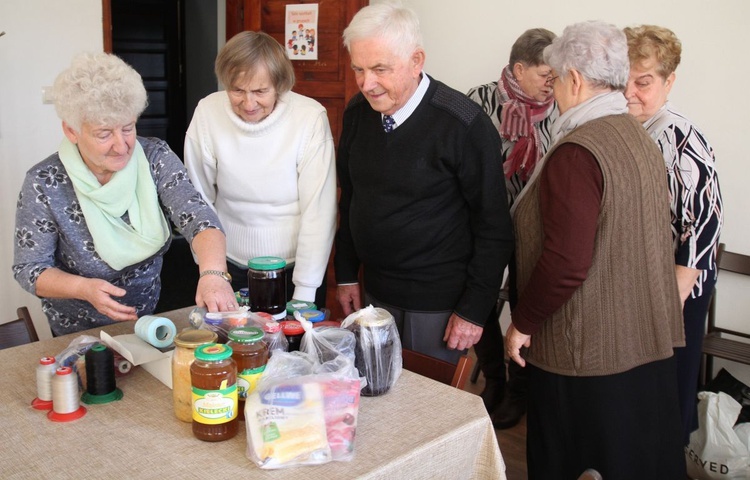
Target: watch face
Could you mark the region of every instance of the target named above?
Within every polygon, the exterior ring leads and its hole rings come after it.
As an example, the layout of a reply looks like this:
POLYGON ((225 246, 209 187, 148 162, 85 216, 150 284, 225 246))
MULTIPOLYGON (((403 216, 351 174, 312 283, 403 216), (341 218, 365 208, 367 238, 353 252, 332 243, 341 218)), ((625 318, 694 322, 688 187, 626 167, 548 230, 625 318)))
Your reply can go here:
POLYGON ((222 274, 222 275, 226 281, 227 281, 231 283, 232 281, 232 277, 230 273, 226 272, 222 274))

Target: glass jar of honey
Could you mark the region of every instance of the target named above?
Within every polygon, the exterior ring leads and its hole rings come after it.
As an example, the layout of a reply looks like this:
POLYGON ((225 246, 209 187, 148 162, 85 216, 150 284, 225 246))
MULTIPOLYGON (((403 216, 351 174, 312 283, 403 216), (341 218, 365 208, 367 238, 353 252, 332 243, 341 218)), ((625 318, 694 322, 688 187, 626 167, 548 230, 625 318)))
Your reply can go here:
POLYGON ((283 258, 267 256, 263 257, 255 257, 248 261, 248 282, 250 311, 255 312, 266 312, 270 314, 277 320, 285 318, 287 306, 286 291, 286 262, 283 258))
POLYGON ((229 332, 227 346, 232 349, 232 357, 237 364, 238 376, 238 382, 239 419, 244 421, 244 406, 247 395, 253 392, 258 381, 262 375, 268 360, 269 351, 267 344, 263 341, 264 335, 263 331, 257 327, 234 328, 229 332))
POLYGON ((220 441, 232 438, 238 433, 237 363, 231 358, 232 350, 228 345, 212 343, 198 347, 195 351, 195 360, 190 368, 192 388, 192 430, 195 437, 205 441, 220 441))
POLYGON ((192 422, 192 392, 190 367, 195 359, 195 349, 199 346, 217 341, 217 333, 208 330, 188 329, 177 334, 174 339, 175 347, 172 359, 172 386, 174 411, 177 418, 184 422, 192 422))

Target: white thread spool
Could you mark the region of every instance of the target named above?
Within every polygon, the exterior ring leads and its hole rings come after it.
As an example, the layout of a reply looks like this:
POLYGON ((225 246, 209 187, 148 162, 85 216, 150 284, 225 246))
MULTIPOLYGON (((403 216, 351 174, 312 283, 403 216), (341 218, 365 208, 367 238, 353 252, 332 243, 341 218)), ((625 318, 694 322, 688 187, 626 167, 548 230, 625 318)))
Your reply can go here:
POLYGON ((58 367, 52 380, 52 388, 53 410, 48 413, 48 419, 55 421, 70 421, 82 417, 86 412, 86 408, 80 405, 77 376, 73 374, 73 370, 69 367, 58 367))
POLYGON ((58 365, 54 357, 45 356, 41 358, 36 369, 36 376, 37 396, 32 403, 32 407, 43 410, 49 410, 52 406, 52 388, 51 383, 58 365))

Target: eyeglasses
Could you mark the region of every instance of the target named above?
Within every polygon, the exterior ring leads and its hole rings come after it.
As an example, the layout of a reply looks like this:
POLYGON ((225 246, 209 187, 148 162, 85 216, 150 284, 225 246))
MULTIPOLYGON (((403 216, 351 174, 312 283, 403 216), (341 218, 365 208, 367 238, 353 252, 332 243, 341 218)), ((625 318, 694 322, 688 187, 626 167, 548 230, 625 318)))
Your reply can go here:
POLYGON ((548 76, 546 80, 545 81, 545 86, 553 86, 554 82, 560 76, 554 75, 556 76, 548 76))

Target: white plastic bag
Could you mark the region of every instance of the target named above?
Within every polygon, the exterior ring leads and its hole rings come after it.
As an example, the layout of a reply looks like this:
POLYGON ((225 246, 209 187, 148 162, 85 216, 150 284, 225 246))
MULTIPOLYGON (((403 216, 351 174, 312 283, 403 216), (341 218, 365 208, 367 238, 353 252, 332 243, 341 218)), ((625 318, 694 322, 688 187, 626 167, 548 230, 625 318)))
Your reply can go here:
POLYGON ((750 479, 750 447, 747 443, 750 437, 745 423, 734 426, 742 406, 730 396, 723 392, 716 393, 703 391, 698 393, 699 401, 698 408, 699 428, 691 434, 689 443, 685 450, 688 476, 695 480, 735 479, 750 479))

